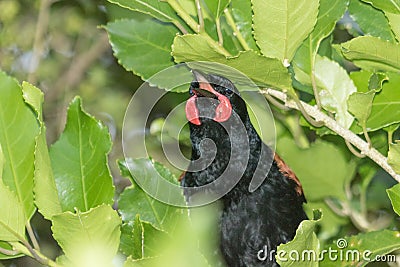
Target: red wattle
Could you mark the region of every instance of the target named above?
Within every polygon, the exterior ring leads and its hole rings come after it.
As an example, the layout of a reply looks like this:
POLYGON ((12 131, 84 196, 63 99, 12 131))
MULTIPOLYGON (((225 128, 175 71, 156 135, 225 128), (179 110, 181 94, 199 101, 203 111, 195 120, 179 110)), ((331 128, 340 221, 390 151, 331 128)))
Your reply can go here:
POLYGON ((222 122, 226 121, 230 118, 232 111, 232 107, 230 102, 228 98, 221 94, 217 93, 216 94, 220 103, 216 108, 214 120, 218 122, 222 122))
POLYGON ((196 106, 196 101, 195 103, 197 96, 195 95, 188 99, 186 104, 185 109, 186 116, 189 122, 196 125, 201 125, 201 123, 199 117, 199 112, 196 106))

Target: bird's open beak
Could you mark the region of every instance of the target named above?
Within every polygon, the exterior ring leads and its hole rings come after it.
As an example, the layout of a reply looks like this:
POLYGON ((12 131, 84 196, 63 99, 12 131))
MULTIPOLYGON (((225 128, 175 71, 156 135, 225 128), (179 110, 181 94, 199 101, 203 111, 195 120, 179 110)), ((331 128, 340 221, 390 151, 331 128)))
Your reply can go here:
POLYGON ((197 95, 212 98, 217 98, 216 92, 209 82, 205 77, 206 77, 203 73, 197 70, 192 70, 192 72, 196 81, 199 83, 199 88, 193 88, 194 91, 197 95))
POLYGON ((221 122, 228 120, 231 115, 232 111, 232 107, 230 102, 228 98, 215 90, 207 79, 205 75, 201 72, 197 70, 192 70, 195 80, 199 83, 199 88, 192 88, 195 94, 187 101, 186 108, 186 114, 187 118, 191 123, 196 125, 200 125, 201 123, 198 110, 195 103, 197 96, 202 96, 216 99, 220 102, 216 108, 215 113, 214 121, 221 122))

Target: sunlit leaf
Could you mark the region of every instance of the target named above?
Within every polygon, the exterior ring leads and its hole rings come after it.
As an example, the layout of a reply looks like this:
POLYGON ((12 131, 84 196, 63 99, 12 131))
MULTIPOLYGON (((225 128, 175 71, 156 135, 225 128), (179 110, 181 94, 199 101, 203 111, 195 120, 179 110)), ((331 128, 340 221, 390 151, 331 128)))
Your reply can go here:
POLYGON ((367 120, 370 115, 372 107, 372 103, 375 95, 375 91, 371 89, 371 91, 364 93, 356 92, 350 95, 347 102, 348 104, 348 108, 349 112, 353 114, 357 120, 361 127, 366 128, 366 124, 367 120))
MULTIPOLYGON (((335 117, 337 122, 344 127, 349 128, 353 121, 353 116, 347 112, 347 99, 349 95, 357 91, 357 90, 352 81, 344 69, 337 63, 325 57, 317 56, 315 64, 315 70, 314 74, 320 100, 323 108, 331 112, 335 113, 335 117)), ((309 77, 297 76, 299 81, 305 84, 311 83, 309 77)))
POLYGON ((113 266, 110 264, 117 252, 120 239, 120 228, 121 220, 116 211, 107 205, 102 205, 85 212, 80 212, 78 209, 75 214, 70 212, 65 212, 61 214, 53 216, 52 221, 52 227, 53 235, 65 254, 66 258, 72 265, 68 266, 105 267, 113 266))
POLYGON ((59 199, 63 211, 72 211, 76 208, 83 212, 102 204, 113 204, 114 188, 108 165, 107 155, 111 148, 111 142, 109 133, 107 127, 85 112, 82 108, 80 98, 76 97, 71 103, 68 109, 67 122, 64 130, 59 139, 50 149, 50 156, 59 199))
POLYGON ((400 41, 400 14, 395 14, 387 12, 385 12, 385 14, 389 21, 389 23, 394 34, 395 34, 397 41, 400 41))
POLYGON ((16 80, 7 76, 4 72, 0 72, 0 143, 4 157, 4 162, 2 179, 4 183, 9 189, 15 193, 19 201, 23 207, 25 219, 29 221, 35 210, 33 199, 34 152, 35 146, 35 139, 39 132, 39 125, 34 113, 27 103, 24 101, 21 87, 16 80))
POLYGON ((34 163, 35 167, 34 176, 34 183, 35 203, 41 213, 46 219, 50 219, 55 214, 61 213, 61 207, 58 196, 50 161, 46 138, 46 128, 44 124, 42 110, 42 106, 44 98, 43 93, 36 87, 26 82, 22 84, 24 99, 30 105, 35 112, 38 121, 40 125, 40 134, 36 137, 35 154, 35 159, 34 163))
POLYGON ((292 59, 297 49, 303 41, 312 31, 317 19, 319 4, 319 0, 284 0, 280 1, 268 0, 252 0, 254 16, 253 17, 254 36, 261 51, 265 56, 279 59, 287 66, 292 59))
POLYGON ((25 217, 23 207, 16 196, 16 194, 12 191, 0 181, 0 215, 0 241, 18 241, 21 239, 18 237, 24 237, 25 231, 25 217))

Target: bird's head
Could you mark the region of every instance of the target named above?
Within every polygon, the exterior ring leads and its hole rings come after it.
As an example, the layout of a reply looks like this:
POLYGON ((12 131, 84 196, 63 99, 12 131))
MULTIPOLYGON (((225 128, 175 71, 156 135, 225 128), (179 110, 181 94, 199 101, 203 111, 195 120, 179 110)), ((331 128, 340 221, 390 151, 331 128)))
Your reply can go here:
POLYGON ((192 70, 194 77, 194 79, 190 86, 189 91, 190 97, 186 104, 186 116, 190 123, 196 125, 201 125, 203 121, 212 120, 221 123, 230 120, 234 113, 238 114, 240 117, 247 116, 247 111, 246 104, 240 96, 239 92, 233 83, 226 78, 215 74, 206 75, 201 72, 196 70, 192 70))

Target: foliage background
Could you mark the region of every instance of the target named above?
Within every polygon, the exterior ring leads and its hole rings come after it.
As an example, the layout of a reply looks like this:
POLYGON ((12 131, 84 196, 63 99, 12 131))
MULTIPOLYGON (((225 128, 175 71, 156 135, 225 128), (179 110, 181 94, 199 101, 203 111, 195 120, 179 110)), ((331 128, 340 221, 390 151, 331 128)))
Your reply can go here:
MULTIPOLYGON (((27 1, 0 0, 0 68, 20 80, 26 80, 42 89, 45 94, 44 117, 47 127, 48 144, 54 143, 63 130, 67 105, 75 95, 80 95, 84 100, 86 110, 106 123, 110 130, 114 143, 110 159, 110 165, 118 195, 129 183, 126 179, 120 178, 118 167, 114 162, 122 156, 120 145, 120 134, 125 107, 134 91, 142 82, 139 78, 122 68, 115 60, 104 29, 97 27, 120 18, 133 18, 139 22, 148 19, 144 15, 124 9, 104 1, 69 0, 63 1, 27 1)), ((342 139, 333 135, 318 137, 313 130, 298 125, 305 124, 297 112, 290 111, 282 112, 276 109, 279 142, 278 150, 299 175, 312 177, 315 182, 321 174, 340 176, 340 181, 347 181, 345 192, 336 181, 322 186, 317 183, 303 185, 313 196, 309 205, 309 211, 313 207, 322 208, 324 217, 319 226, 319 238, 328 244, 337 237, 384 228, 398 229, 398 221, 386 192, 395 182, 384 172, 380 170, 368 159, 359 159, 350 153, 342 139), (347 206, 338 205, 334 199, 327 203, 320 200, 328 193, 343 201, 347 206), (299 157, 305 157, 313 161, 299 162, 299 157), (305 154, 303 148, 311 148, 305 154)), ((360 34, 367 29, 371 34, 378 34, 383 38, 395 40, 393 32, 382 32, 380 27, 381 17, 376 15, 369 21, 362 21, 363 15, 356 23, 348 16, 341 20, 336 26, 331 38, 333 43, 342 43, 360 34)), ((44 253, 53 259, 60 251, 51 236, 49 223, 37 212, 32 222, 34 227, 40 237, 44 253)), ((383 154, 387 153, 387 132, 380 130, 369 134, 375 147, 381 150, 383 154)), ((350 1, 354 20, 359 15, 378 11, 367 4, 359 1, 350 1)), ((25 257, 16 260, 1 261, 0 265, 9 266, 41 266, 25 257)), ((160 112, 168 112, 175 104, 185 98, 185 95, 171 93, 160 112)), ((347 61, 334 51, 330 51, 333 57, 349 72, 358 68, 347 61)), ((310 97, 305 92, 311 88, 304 88, 302 98, 310 97)), ((394 131, 393 139, 399 139, 399 131, 394 131)), ((330 49, 326 42, 321 48, 330 49)), ((152 139, 157 145, 157 135, 152 139)))

